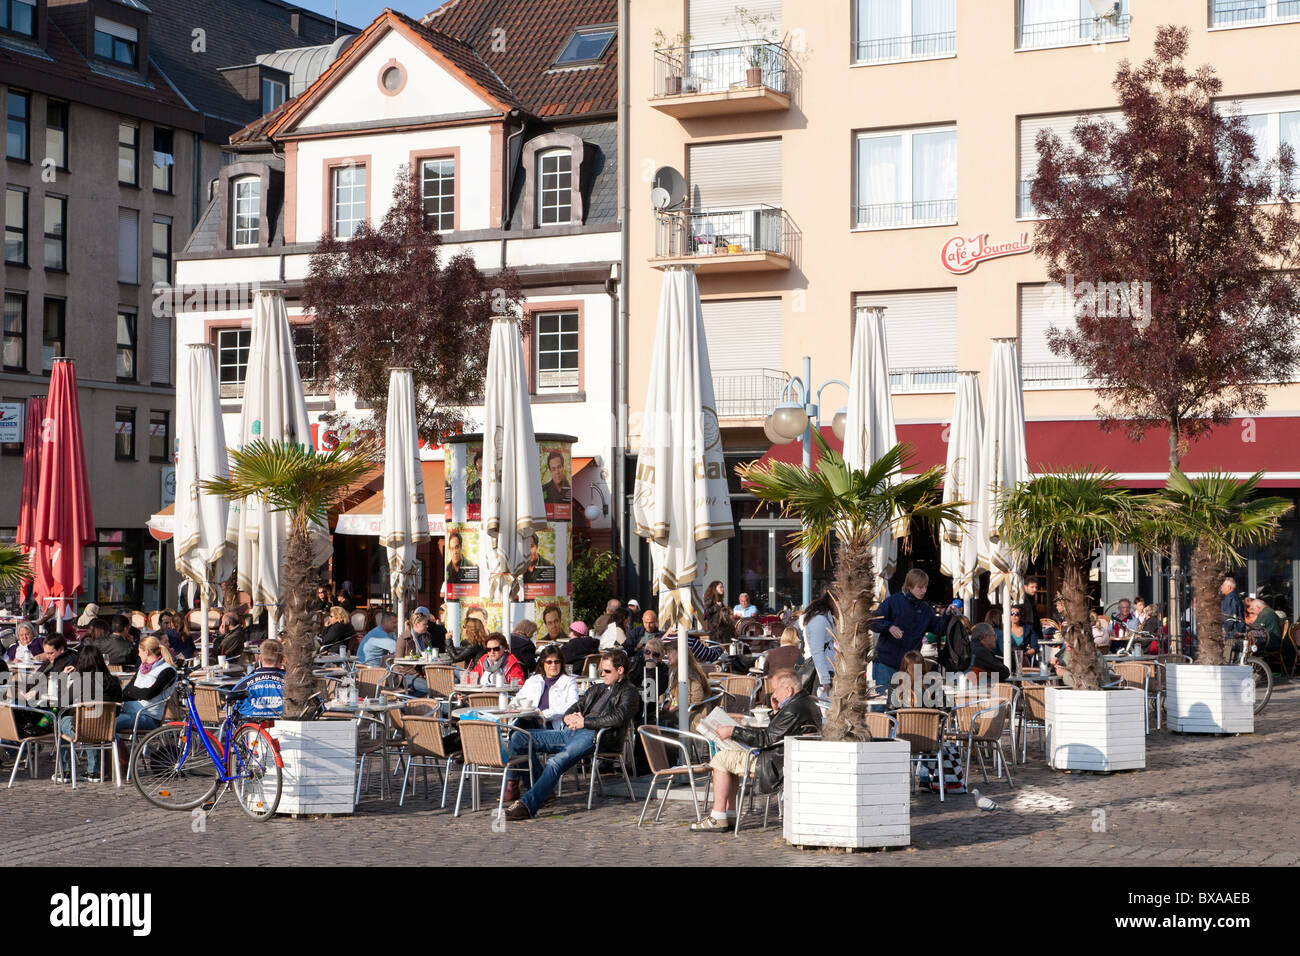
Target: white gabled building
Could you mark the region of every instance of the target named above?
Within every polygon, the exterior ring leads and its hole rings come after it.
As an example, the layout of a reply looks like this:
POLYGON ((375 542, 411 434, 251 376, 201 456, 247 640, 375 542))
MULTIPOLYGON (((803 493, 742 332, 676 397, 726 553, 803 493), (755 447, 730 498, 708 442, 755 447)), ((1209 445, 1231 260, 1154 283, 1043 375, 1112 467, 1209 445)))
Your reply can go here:
MULTIPOLYGON (((512 267, 520 277, 532 330, 525 342, 536 431, 574 434, 574 515, 579 529, 592 503, 603 513, 589 525, 595 544, 610 546, 610 486, 616 449, 614 361, 619 263, 616 6, 613 0, 576 5, 559 0, 529 3, 515 36, 528 36, 528 44, 493 44, 494 31, 515 15, 483 0, 453 0, 421 23, 389 10, 368 27, 301 93, 231 138, 235 157, 211 186, 211 201, 177 264, 177 347, 203 342, 216 345, 228 434, 236 434, 248 349, 253 287, 284 288, 314 425, 323 414, 355 411, 352 396, 334 392, 318 364, 310 318, 299 298, 312 253, 325 230, 346 239, 362 219, 377 225, 385 215, 399 169, 407 164, 419 180, 426 213, 443 233, 445 256, 468 250, 485 273, 512 267)), ((334 578, 352 580, 359 590, 382 578, 354 551, 345 557, 336 539, 334 578)), ((315 436, 319 448, 334 439, 323 424, 315 436)), ((436 542, 425 566, 441 568, 436 542)), ((425 581, 429 599, 436 595, 436 581, 425 581)))

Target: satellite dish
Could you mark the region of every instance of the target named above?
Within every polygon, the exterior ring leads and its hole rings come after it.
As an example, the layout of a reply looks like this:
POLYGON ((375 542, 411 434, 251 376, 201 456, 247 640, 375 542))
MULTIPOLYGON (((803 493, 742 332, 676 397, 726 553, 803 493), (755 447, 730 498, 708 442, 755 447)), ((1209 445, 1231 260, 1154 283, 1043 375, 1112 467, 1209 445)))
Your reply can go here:
POLYGON ((1096 18, 1113 18, 1118 16, 1122 5, 1116 0, 1088 0, 1096 18))
POLYGON ((669 166, 659 167, 654 176, 652 186, 652 201, 657 209, 666 209, 677 208, 685 202, 687 195, 687 186, 684 178, 681 173, 674 168, 669 166), (656 195, 660 190, 667 194, 667 200, 661 206, 656 199, 656 195))
POLYGON ((651 202, 654 209, 661 211, 665 209, 671 202, 671 196, 667 189, 656 187, 651 190, 651 202))

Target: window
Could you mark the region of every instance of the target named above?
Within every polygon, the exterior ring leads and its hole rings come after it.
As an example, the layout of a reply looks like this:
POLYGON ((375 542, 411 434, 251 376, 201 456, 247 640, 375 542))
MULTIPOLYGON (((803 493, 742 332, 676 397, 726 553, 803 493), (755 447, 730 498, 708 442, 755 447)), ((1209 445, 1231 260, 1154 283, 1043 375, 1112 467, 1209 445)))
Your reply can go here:
POLYGON ((540 154, 537 159, 538 175, 538 225, 566 224, 570 222, 572 210, 572 155, 570 149, 556 149, 540 154))
POLYGON ((9 33, 31 38, 35 36, 35 22, 36 0, 0 0, 0 32, 9 33))
POLYGON ((957 134, 955 126, 928 129, 860 134, 857 141, 857 205, 855 218, 858 228, 887 228, 954 223, 957 219, 957 134))
POLYGON ((29 158, 30 94, 8 89, 6 99, 7 105, 6 158, 27 162, 29 158))
POLYGON ((1065 288, 1056 282, 1038 285, 1021 285, 1018 290, 1020 354, 1023 385, 1027 388, 1069 385, 1076 388, 1087 381, 1084 371, 1068 357, 1052 352, 1047 343, 1048 330, 1055 328, 1064 331, 1076 328, 1073 304, 1067 296, 1065 288))
POLYGON ((137 62, 138 34, 134 28, 96 16, 94 34, 94 53, 96 57, 134 68, 137 62))
POLYGON ((139 284, 139 210, 119 208, 118 215, 118 283, 139 284))
POLYGON ((366 219, 366 168, 363 164, 334 167, 331 171, 331 219, 333 236, 337 239, 351 238, 366 219))
POLYGON ((28 217, 27 202, 28 196, 25 190, 10 188, 6 189, 5 215, 5 264, 27 265, 27 225, 28 217))
POLYGON ((251 339, 251 329, 223 329, 218 332, 217 341, 219 380, 221 385, 241 385, 245 382, 251 339))
POLYGON ((879 63, 947 56, 955 52, 956 26, 956 0, 856 0, 854 23, 854 62, 859 63, 879 63))
POLYGON ((957 378, 957 295, 955 289, 901 292, 863 293, 855 296, 855 308, 884 307, 891 392, 950 392, 955 389, 957 378))
POLYGON ((115 460, 135 461, 135 438, 134 434, 135 414, 136 408, 117 406, 115 417, 115 460))
MULTIPOLYGON (((1257 164, 1265 165, 1277 159, 1282 145, 1289 145, 1295 154, 1300 155, 1300 96, 1286 96, 1253 98, 1231 104, 1233 108, 1240 106, 1248 130, 1254 139, 1257 164)), ((1281 187, 1274 171, 1274 189, 1281 187)), ((1295 189, 1296 182, 1292 182, 1290 188, 1295 189)))
POLYGON ((137 344, 137 317, 135 311, 119 308, 117 315, 116 374, 119 381, 136 381, 137 344))
POLYGON ((1019 118, 1018 123, 1019 158, 1017 212, 1018 218, 1035 218, 1037 214, 1029 199, 1038 164, 1038 155, 1036 145, 1037 136, 1044 130, 1049 130, 1069 146, 1078 149, 1078 144, 1073 135, 1073 130, 1079 119, 1085 116, 1118 124, 1123 124, 1123 114, 1118 111, 1107 111, 1093 114, 1061 114, 1046 116, 1019 118))
POLYGON ((291 329, 291 338, 294 345, 296 361, 300 377, 305 385, 310 388, 313 383, 323 383, 326 378, 324 351, 315 333, 314 325, 305 324, 292 324, 291 329))
POLYGON ((152 184, 154 190, 170 194, 173 190, 173 176, 175 161, 173 147, 173 131, 170 129, 154 127, 154 136, 152 171, 152 184))
POLYGON ((1089 0, 1018 0, 1018 48, 1028 49, 1127 39, 1129 34, 1129 0, 1118 0, 1118 11, 1107 17, 1097 17, 1089 0))
POLYGON ((286 96, 286 88, 285 83, 279 80, 263 77, 261 81, 261 97, 263 114, 269 113, 284 103, 286 96))
POLYGON ((172 223, 170 218, 156 217, 152 224, 152 281, 155 286, 159 284, 171 285, 172 279, 172 223))
POLYGON ((68 104, 52 100, 47 100, 46 149, 45 156, 57 169, 64 170, 68 168, 68 144, 69 110, 68 104))
POLYGON ((149 421, 148 446, 149 461, 154 462, 169 462, 171 447, 169 429, 169 412, 165 410, 151 410, 149 421))
POLYGON ((452 231, 455 227, 455 160, 451 158, 423 160, 421 164, 421 195, 426 226, 438 231, 452 231))
POLYGON ((66 251, 67 241, 66 232, 67 198, 47 194, 44 200, 45 215, 44 238, 44 264, 46 269, 61 271, 66 270, 66 251))
POLYGON ((716 411, 720 417, 764 417, 781 399, 780 390, 785 384, 783 349, 783 304, 780 298, 710 300, 701 301, 701 313, 709 349, 709 361, 714 384, 716 411))
POLYGON ((138 185, 139 131, 138 127, 130 124, 123 123, 119 125, 118 180, 120 184, 138 185))
POLYGON ((1211 0, 1211 27, 1250 26, 1271 23, 1293 21, 1300 18, 1300 0, 1211 0))
POLYGON ((52 369, 54 359, 66 355, 66 300, 46 298, 44 304, 44 316, 42 346, 42 371, 48 374, 52 369))
POLYGON ((258 246, 260 231, 260 196, 261 182, 257 176, 237 179, 233 186, 234 204, 234 215, 232 221, 232 247, 258 246))
POLYGON ((542 313, 534 315, 537 365, 536 384, 537 389, 554 388, 575 388, 579 386, 580 351, 579 346, 579 315, 577 311, 542 313))
POLYGON ((0 340, 0 363, 5 371, 26 371, 26 296, 23 292, 4 291, 4 310, 2 340, 0 340))
POLYGON ((603 57, 617 32, 617 28, 613 26, 584 28, 573 32, 556 61, 556 65, 598 61, 603 57))

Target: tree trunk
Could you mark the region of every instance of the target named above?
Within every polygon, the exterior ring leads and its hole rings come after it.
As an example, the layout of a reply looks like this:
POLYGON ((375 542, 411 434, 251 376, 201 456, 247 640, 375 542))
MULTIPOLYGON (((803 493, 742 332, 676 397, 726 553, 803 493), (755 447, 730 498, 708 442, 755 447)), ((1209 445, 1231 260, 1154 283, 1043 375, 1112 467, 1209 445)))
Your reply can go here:
POLYGON ((222 602, 223 612, 230 613, 237 613, 239 604, 238 593, 237 572, 232 570, 230 575, 222 584, 222 602))
POLYGON ((1207 550, 1198 543, 1192 554, 1192 579, 1197 611, 1197 664, 1222 665, 1225 658, 1225 646, 1220 595, 1220 589, 1225 573, 1224 565, 1212 558, 1207 550))
POLYGON ((302 719, 308 711, 310 700, 317 691, 317 682, 312 672, 316 648, 314 622, 307 605, 315 592, 317 573, 312 565, 308 523, 292 521, 290 528, 283 570, 284 588, 282 596, 283 631, 286 659, 285 699, 284 713, 287 719, 302 719))
POLYGON ((836 606, 836 652, 832 682, 830 714, 823 729, 823 739, 830 741, 870 741, 872 737, 866 727, 865 716, 868 712, 866 663, 873 657, 874 635, 869 625, 874 613, 874 567, 869 540, 859 535, 840 542, 837 549, 836 572, 832 593, 836 606))
POLYGON ((1085 561, 1072 552, 1062 556, 1062 597, 1065 603, 1067 621, 1062 622, 1063 637, 1069 660, 1068 666, 1073 688, 1083 690, 1100 690, 1100 662, 1092 636, 1092 631, 1089 619, 1089 605, 1083 570, 1085 561))
MULTIPOLYGON (((1184 653, 1181 623, 1181 543, 1176 539, 1171 543, 1168 606, 1168 624, 1172 638, 1172 649, 1177 653, 1184 653)), ((1169 425, 1169 464, 1171 472, 1179 467, 1180 463, 1179 445, 1181 433, 1178 418, 1171 418, 1169 425)))

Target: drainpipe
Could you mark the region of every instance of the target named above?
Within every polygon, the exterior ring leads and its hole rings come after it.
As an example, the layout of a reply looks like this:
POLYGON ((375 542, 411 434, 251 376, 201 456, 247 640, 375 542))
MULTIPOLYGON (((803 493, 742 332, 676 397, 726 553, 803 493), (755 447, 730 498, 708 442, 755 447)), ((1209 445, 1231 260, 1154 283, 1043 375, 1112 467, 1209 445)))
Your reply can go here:
POLYGON ((198 225, 203 206, 202 185, 202 138, 200 133, 194 132, 192 136, 193 146, 192 207, 192 222, 191 233, 198 225))
POLYGON ((635 584, 632 580, 630 526, 625 509, 625 465, 627 425, 627 379, 629 311, 628 301, 630 236, 629 227, 630 192, 630 62, 628 42, 629 34, 630 0, 622 0, 619 20, 620 96, 619 163, 622 183, 620 207, 620 252, 619 315, 615 323, 614 351, 615 363, 615 428, 613 460, 611 464, 611 515, 618 518, 612 525, 622 533, 618 539, 621 589, 624 596, 634 593, 635 584))
MULTIPOLYGON (((620 416, 615 413, 610 415, 611 437, 610 446, 611 454, 607 463, 610 504, 611 547, 621 550, 623 522, 618 491, 622 484, 622 445, 620 416)), ((624 298, 622 288, 623 270, 622 263, 616 263, 611 266, 609 278, 605 281, 605 290, 610 299, 611 343, 620 343, 620 320, 624 298)), ((617 404, 623 363, 616 361, 611 364, 611 399, 617 404)), ((620 588, 621 594, 628 594, 626 588, 620 588)), ((626 563, 620 559, 620 568, 626 563)))

